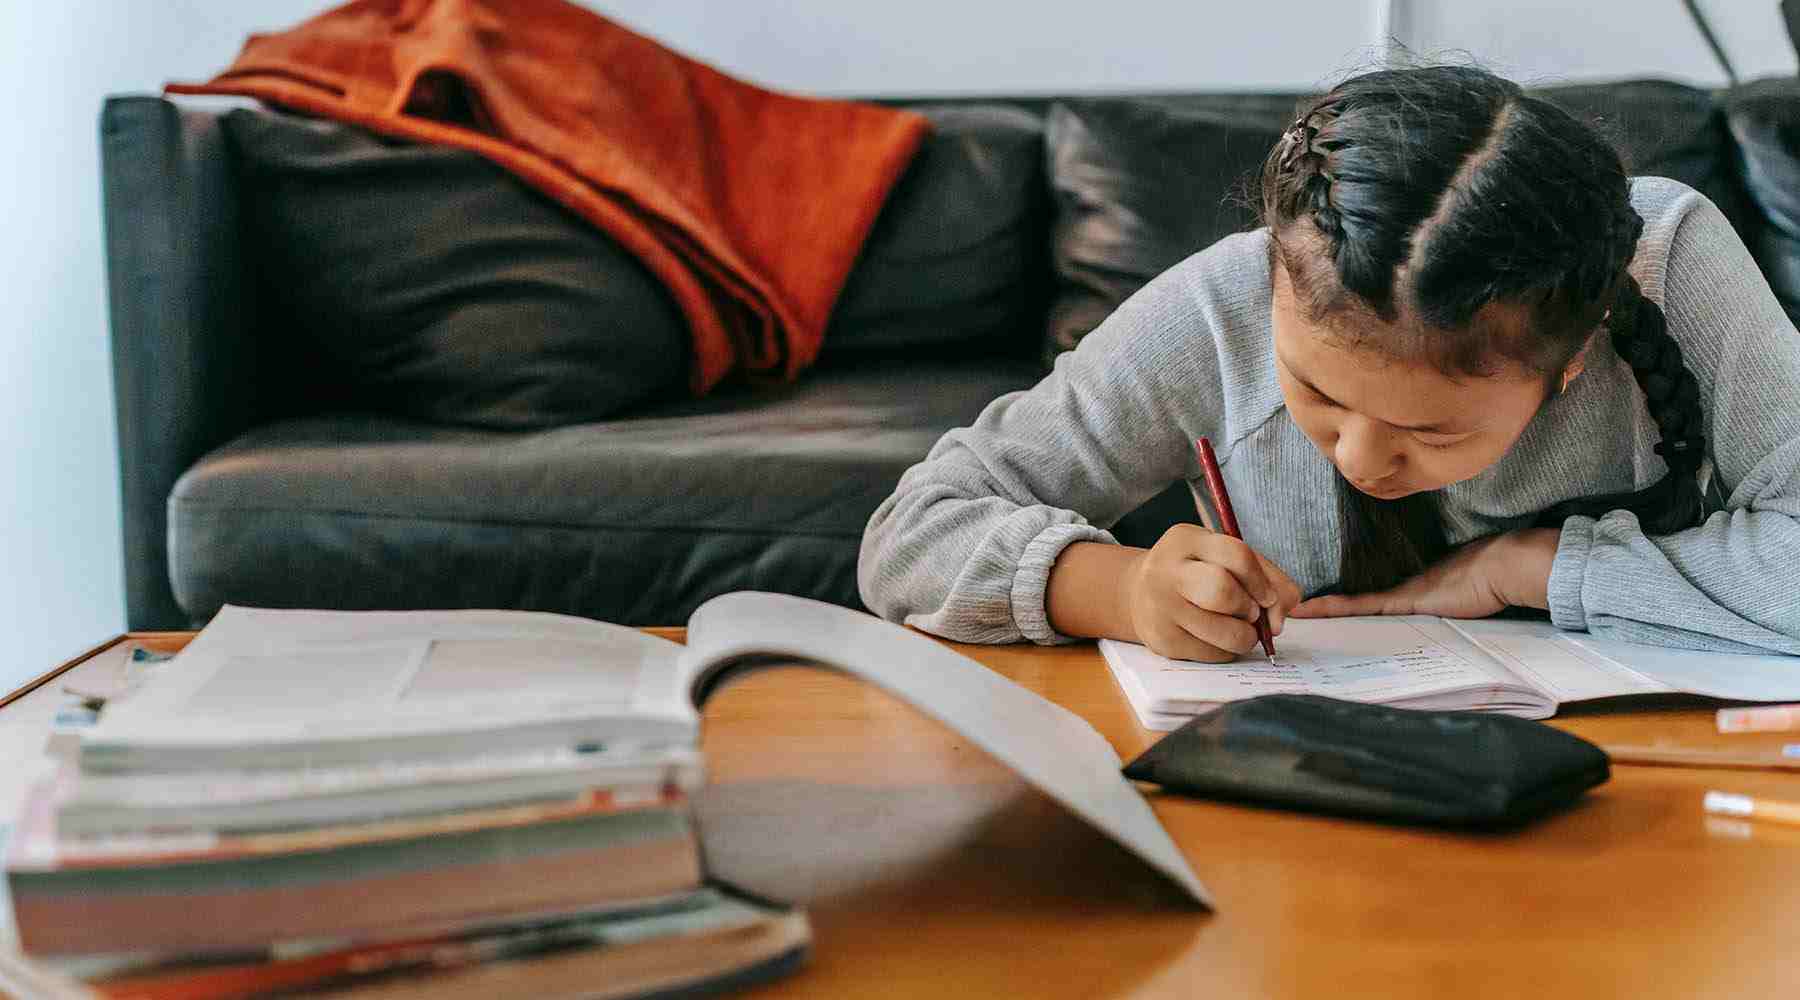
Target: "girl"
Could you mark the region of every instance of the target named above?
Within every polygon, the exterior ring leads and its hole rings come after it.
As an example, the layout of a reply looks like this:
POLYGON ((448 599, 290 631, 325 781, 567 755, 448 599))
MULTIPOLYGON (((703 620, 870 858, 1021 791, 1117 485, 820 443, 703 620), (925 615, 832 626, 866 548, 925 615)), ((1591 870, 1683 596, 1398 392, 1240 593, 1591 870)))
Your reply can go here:
POLYGON ((1572 116, 1491 74, 1466 67, 1427 67, 1354 76, 1305 109, 1267 160, 1261 180, 1262 229, 1230 236, 1170 269, 1134 295, 1034 388, 995 399, 972 426, 948 432, 871 516, 859 557, 860 594, 876 613, 958 641, 1054 643, 1088 635, 1135 640, 1166 656, 1220 662, 1253 648, 1258 606, 1278 633, 1286 617, 1416 613, 1481 618, 1513 605, 1547 610, 1557 626, 1618 639, 1723 650, 1799 653, 1800 485, 1800 339, 1726 218, 1703 195, 1666 178, 1626 178, 1619 156, 1572 116), (1200 477, 1192 441, 1203 434, 1215 442, 1245 541, 1176 524, 1150 550, 1123 548, 1103 529, 1177 479, 1200 477))

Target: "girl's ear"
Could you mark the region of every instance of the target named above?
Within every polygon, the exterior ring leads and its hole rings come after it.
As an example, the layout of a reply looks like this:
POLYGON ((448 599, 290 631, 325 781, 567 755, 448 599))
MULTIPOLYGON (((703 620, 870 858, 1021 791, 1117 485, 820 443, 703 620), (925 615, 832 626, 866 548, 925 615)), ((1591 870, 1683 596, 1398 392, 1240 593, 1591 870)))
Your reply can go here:
POLYGON ((1565 391, 1570 383, 1584 371, 1586 359, 1598 332, 1595 332, 1587 341, 1576 355, 1564 368, 1560 378, 1560 387, 1559 392, 1565 391))
POLYGON ((1569 383, 1581 374, 1585 367, 1585 351, 1574 359, 1564 368, 1561 380, 1562 387, 1566 389, 1569 383))

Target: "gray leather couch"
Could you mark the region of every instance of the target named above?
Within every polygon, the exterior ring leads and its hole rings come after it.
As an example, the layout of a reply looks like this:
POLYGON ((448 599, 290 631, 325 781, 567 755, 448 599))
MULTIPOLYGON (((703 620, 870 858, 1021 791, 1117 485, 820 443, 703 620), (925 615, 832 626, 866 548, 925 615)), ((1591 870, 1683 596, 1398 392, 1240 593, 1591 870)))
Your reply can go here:
MULTIPOLYGON (((263 347, 274 319, 260 306, 237 166, 217 114, 142 95, 108 99, 100 119, 130 627, 138 630, 202 624, 224 603, 344 608, 505 607, 565 612, 630 624, 679 624, 704 599, 729 590, 768 588, 859 607, 854 572, 861 531, 874 508, 945 430, 969 422, 992 397, 1031 385, 1043 372, 1044 316, 1069 289, 1049 248, 1020 265, 1043 272, 1041 308, 1003 343, 981 352, 939 347, 833 355, 791 385, 733 388, 699 400, 672 398, 607 420, 518 432, 442 425, 335 406, 327 392, 310 399, 263 347)), ((1800 174, 1794 170, 1794 82, 1780 79, 1717 94, 1656 81, 1567 88, 1549 95, 1615 129, 1639 172, 1674 176, 1704 190, 1727 210, 1791 309, 1800 304, 1800 174)), ((1294 95, 1149 96, 1146 103, 1272 136, 1293 112, 1294 95)), ((1048 149, 1028 183, 1040 188, 1041 241, 1088 238, 1057 216, 1090 196, 1080 176, 1056 177, 1057 149, 1048 149)), ((1148 545, 1169 522, 1192 515, 1184 488, 1178 484, 1115 527, 1124 540, 1148 545)), ((1191 163, 1228 187, 1245 164, 1191 163)), ((1052 99, 998 100, 1042 121, 1052 99)))

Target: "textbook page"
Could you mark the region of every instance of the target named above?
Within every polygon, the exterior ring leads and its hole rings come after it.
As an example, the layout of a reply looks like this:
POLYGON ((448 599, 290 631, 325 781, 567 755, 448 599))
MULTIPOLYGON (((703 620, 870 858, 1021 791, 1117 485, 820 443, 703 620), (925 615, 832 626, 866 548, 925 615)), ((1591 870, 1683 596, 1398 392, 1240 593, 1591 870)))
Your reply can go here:
POLYGON ((343 754, 348 762, 365 761, 384 752, 429 754, 466 743, 489 753, 507 749, 508 740, 535 745, 551 733, 608 732, 609 741, 693 733, 698 718, 668 683, 682 646, 627 627, 562 615, 511 611, 341 612, 255 609, 227 606, 133 697, 108 710, 83 741, 83 766, 121 766, 143 753, 172 768, 272 765, 280 752, 314 747, 307 765, 324 766, 343 754), (268 748, 268 760, 257 760, 256 748, 268 748))
POLYGON ((930 638, 871 615, 804 598, 760 592, 736 592, 704 602, 690 618, 684 671, 696 706, 730 675, 760 666, 799 661, 841 670, 875 684, 957 731, 1036 787, 1171 879, 1199 903, 1211 906, 1210 896, 1141 795, 1121 774, 1122 763, 1108 741, 1083 719, 930 638))
POLYGON ((1231 701, 1272 693, 1315 694, 1355 701, 1425 709, 1486 709, 1539 718, 1551 715, 1555 703, 1444 621, 1430 616, 1366 616, 1330 619, 1289 619, 1277 643, 1275 662, 1270 664, 1258 649, 1230 663, 1218 664, 1166 658, 1137 643, 1101 639, 1100 649, 1146 728, 1165 729, 1185 717, 1231 701))

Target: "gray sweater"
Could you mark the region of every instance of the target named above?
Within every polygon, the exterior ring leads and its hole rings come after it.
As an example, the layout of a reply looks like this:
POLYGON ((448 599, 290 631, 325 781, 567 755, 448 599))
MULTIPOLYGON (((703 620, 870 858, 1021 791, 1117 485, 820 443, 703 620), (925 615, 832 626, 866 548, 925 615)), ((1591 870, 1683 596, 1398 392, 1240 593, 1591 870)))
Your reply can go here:
MULTIPOLYGON (((1047 623, 1045 593, 1050 567, 1066 544, 1080 540, 1117 543, 1106 528, 1178 479, 1201 480, 1191 442, 1203 434, 1214 442, 1246 542, 1283 567, 1310 596, 1338 579, 1341 529, 1333 467, 1290 419, 1274 371, 1266 229, 1231 236, 1173 267, 1136 293, 1035 386, 994 399, 971 426, 948 431, 872 515, 860 547, 859 593, 874 612, 953 640, 990 643, 1070 641, 1047 623)), ((1800 652, 1800 338, 1729 222, 1706 197, 1671 179, 1634 179, 1631 198, 1646 223, 1631 269, 1648 297, 1660 304, 1701 390, 1707 443, 1725 503, 1696 528, 1648 537, 1630 513, 1565 522, 1549 582, 1550 617, 1560 627, 1617 639, 1720 650, 1800 652)), ((1527 526, 1536 512, 1567 498, 1648 486, 1666 471, 1652 449, 1660 438, 1628 365, 1599 337, 1581 377, 1546 402, 1509 452, 1483 473, 1441 491, 1445 528, 1452 544, 1527 526)))

